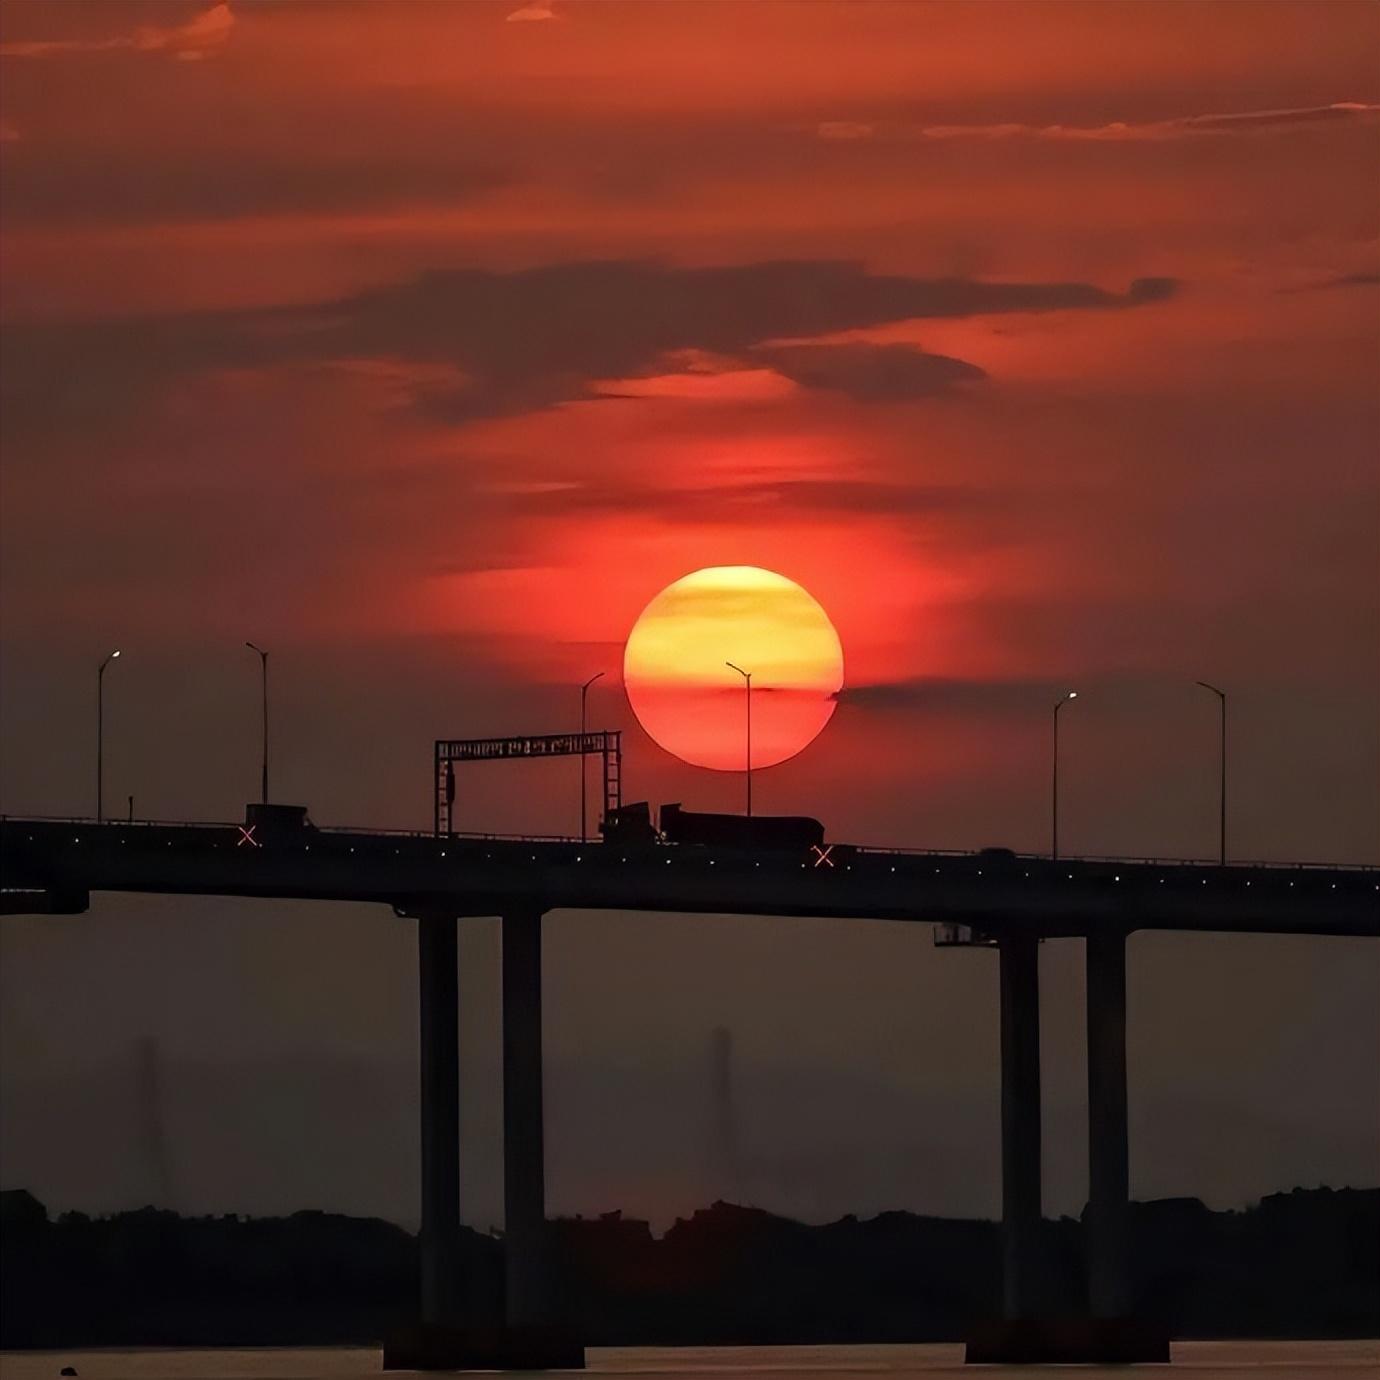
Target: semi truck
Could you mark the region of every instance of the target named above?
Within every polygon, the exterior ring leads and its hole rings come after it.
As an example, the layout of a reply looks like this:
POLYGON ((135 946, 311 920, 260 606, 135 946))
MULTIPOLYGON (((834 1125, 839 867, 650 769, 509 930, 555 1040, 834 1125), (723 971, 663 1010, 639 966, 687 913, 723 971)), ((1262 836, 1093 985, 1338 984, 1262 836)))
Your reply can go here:
POLYGON ((756 816, 686 811, 678 802, 661 805, 659 830, 653 825, 649 803, 637 802, 612 812, 601 827, 606 841, 627 844, 663 842, 676 845, 759 850, 804 850, 824 844, 824 827, 820 821, 804 816, 756 816))

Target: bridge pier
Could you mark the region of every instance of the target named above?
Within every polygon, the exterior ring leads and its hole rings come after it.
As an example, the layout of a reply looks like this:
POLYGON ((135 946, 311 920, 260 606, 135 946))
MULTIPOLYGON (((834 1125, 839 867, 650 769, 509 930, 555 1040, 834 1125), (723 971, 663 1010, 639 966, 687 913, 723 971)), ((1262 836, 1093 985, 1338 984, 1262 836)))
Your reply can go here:
POLYGON ((454 1325, 458 1320, 461 1296, 459 1245, 459 1100, 457 919, 450 914, 426 914, 417 919, 419 964, 421 1155, 421 1312, 423 1324, 454 1325))
POLYGON ((505 1314, 508 1327, 528 1327, 549 1321, 547 1228, 545 1200, 542 1029, 542 912, 535 910, 509 912, 502 919, 502 1035, 505 1227, 505 1314))
POLYGON ((421 1306, 418 1324, 401 1329, 384 1343, 384 1370, 535 1370, 584 1368, 583 1345, 550 1324, 549 1237, 545 1216, 541 970, 541 910, 521 908, 502 917, 502 1012, 505 1232, 505 1301, 503 1318, 497 1325, 478 1315, 490 1311, 475 1301, 476 1288, 463 1289, 459 1205, 459 1106, 457 918, 422 912, 417 919, 420 979, 422 1210, 420 1240, 421 1306))
POLYGON ((1033 1317, 1037 1310, 1038 1237, 1041 1227, 1041 1191, 1042 1179, 1038 939, 1032 935, 1004 935, 999 941, 1001 1082, 1003 1312, 1010 1320, 1033 1317))
POLYGON ((1126 1039, 1126 935, 1120 931, 1090 933, 1086 940, 1086 1000, 1089 1142, 1089 1196, 1085 1227, 1089 1312, 1094 1319, 1126 1318, 1131 1310, 1128 1270, 1129 1198, 1126 1039))
POLYGON ((1003 1320, 977 1329, 966 1349, 967 1362, 988 1364, 1169 1362, 1169 1340, 1162 1328, 1132 1318, 1128 1266, 1128 1146, 1125 1038, 1125 930, 1089 931, 1086 948, 1090 1195, 1085 1221, 1089 1306, 1087 1318, 1053 1319, 1042 1316, 1040 1240, 1041 1229, 1041 1142, 1038 939, 1014 933, 999 938, 1002 1085, 1003 1253, 1003 1320))

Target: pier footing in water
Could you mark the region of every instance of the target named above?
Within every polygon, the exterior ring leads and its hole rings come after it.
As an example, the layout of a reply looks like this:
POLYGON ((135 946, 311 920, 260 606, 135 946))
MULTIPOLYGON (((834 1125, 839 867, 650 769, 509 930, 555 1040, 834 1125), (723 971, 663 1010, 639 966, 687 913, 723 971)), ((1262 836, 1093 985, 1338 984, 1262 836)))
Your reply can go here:
POLYGON ((1139 1363, 1169 1363, 1170 1357, 1168 1332, 1156 1324, 1129 1318, 1097 1318, 1052 1320, 1023 1319, 1003 1320, 978 1327, 966 1345, 965 1361, 971 1364, 1086 1364, 1117 1365, 1139 1363))
POLYGON ((432 1323, 422 1323, 399 1331, 384 1342, 383 1370, 584 1370, 584 1346, 565 1331, 555 1328, 453 1327, 432 1323))

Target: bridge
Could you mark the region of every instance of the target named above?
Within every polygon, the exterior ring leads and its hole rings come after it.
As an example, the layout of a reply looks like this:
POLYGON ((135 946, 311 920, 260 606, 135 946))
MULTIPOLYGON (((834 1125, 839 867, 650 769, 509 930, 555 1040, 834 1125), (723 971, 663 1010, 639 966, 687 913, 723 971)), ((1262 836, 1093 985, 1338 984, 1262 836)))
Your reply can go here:
POLYGON ((824 917, 934 924, 937 941, 995 948, 1000 969, 1002 1225, 1005 1331, 968 1353, 970 1360, 1057 1353, 1065 1359, 1167 1359, 1167 1339, 1148 1339, 1129 1323, 1125 938, 1137 929, 1380 937, 1380 871, 1376 868, 1015 855, 1006 850, 954 853, 842 845, 783 852, 573 840, 333 829, 8 817, 0 820, 0 868, 5 912, 78 913, 101 891, 377 902, 418 924, 422 1153, 422 1329, 385 1363, 532 1367, 583 1364, 579 1342, 548 1332, 543 1111, 541 952, 543 914, 565 908, 824 917), (1089 1314, 1086 1334, 1050 1343, 1029 1330, 1036 1312, 1041 1181, 1038 943, 1054 936, 1086 940, 1090 1186, 1087 1222, 1089 1314), (459 1121, 457 919, 475 916, 501 917, 506 1290, 502 1328, 466 1316, 459 1267, 459 1121))

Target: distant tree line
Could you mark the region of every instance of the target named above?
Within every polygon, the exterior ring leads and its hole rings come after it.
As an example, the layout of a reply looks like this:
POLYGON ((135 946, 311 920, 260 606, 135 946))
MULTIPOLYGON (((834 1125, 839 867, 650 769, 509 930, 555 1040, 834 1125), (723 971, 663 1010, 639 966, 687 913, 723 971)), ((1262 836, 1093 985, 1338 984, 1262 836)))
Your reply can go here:
MULTIPOLYGON (((655 1238, 646 1223, 614 1214, 552 1222, 550 1263, 556 1313, 591 1345, 952 1341, 1000 1309, 1000 1252, 996 1223, 890 1213, 813 1227, 752 1208, 716 1203, 655 1238)), ((322 1344, 375 1342, 414 1314, 419 1272, 416 1237, 390 1222, 313 1212, 283 1218, 187 1217, 151 1208, 96 1219, 74 1212, 53 1219, 32 1195, 19 1189, 0 1196, 0 1346, 322 1344)), ((1132 1205, 1133 1286, 1140 1314, 1165 1322, 1173 1336, 1380 1336, 1380 1190, 1295 1190, 1240 1212, 1213 1212, 1196 1199, 1170 1199, 1132 1205)), ((1082 1223, 1067 1218, 1043 1224, 1047 1315, 1075 1314, 1085 1296, 1082 1223)), ((492 1321, 502 1304, 502 1240, 466 1231, 464 1263, 470 1321, 492 1321)))

